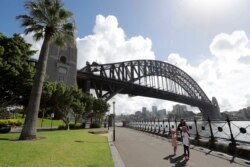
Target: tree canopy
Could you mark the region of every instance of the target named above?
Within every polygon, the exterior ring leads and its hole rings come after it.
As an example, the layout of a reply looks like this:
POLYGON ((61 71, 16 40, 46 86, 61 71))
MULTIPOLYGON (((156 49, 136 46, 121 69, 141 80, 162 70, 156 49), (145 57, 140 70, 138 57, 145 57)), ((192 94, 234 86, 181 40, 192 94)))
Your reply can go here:
POLYGON ((30 57, 37 51, 31 50, 31 44, 27 43, 19 34, 15 34, 11 37, 7 37, 0 33, 0 84, 1 82, 0 89, 0 106, 4 107, 14 105, 27 105, 27 103, 33 81, 35 70, 35 65, 29 62, 30 57))

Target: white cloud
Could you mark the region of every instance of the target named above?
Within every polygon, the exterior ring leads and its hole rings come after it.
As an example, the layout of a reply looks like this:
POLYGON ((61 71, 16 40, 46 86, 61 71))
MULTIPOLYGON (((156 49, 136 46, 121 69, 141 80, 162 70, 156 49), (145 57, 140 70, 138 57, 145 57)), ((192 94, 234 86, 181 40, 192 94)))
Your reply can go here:
POLYGON ((182 67, 187 65, 187 60, 186 59, 181 57, 178 53, 172 53, 168 56, 167 61, 169 63, 177 66, 181 66, 182 67))
POLYGON ((210 45, 210 49, 212 54, 217 58, 224 63, 234 63, 239 60, 239 58, 246 56, 249 56, 250 52, 250 49, 248 48, 249 44, 249 41, 247 36, 245 32, 243 31, 235 31, 231 34, 222 33, 216 36, 215 37, 210 45))
POLYGON ((246 101, 248 107, 249 105, 250 107, 250 94, 246 94, 245 97, 247 99, 247 103, 246 101))
POLYGON ((32 44, 32 45, 31 49, 33 50, 37 50, 36 54, 32 56, 33 58, 38 59, 40 52, 41 46, 43 41, 42 40, 36 41, 33 39, 33 35, 32 33, 27 35, 21 34, 21 35, 25 40, 26 42, 32 44))
POLYGON ((228 111, 238 110, 245 107, 249 106, 250 96, 249 97, 250 87, 249 88, 250 82, 249 76, 250 66, 247 62, 243 62, 239 61, 242 57, 250 56, 249 39, 244 31, 235 31, 230 34, 221 33, 215 36, 210 45, 210 50, 213 55, 212 59, 207 59, 201 63, 196 67, 192 67, 187 61, 186 59, 177 54, 170 54, 166 61, 172 62, 186 72, 193 78, 194 78, 211 100, 214 95, 216 97, 220 105, 221 111, 230 110, 228 111))
POLYGON ((149 38, 145 38, 141 36, 137 36, 129 38, 127 38, 122 28, 119 28, 117 18, 114 16, 109 16, 105 17, 99 14, 96 18, 95 26, 92 35, 89 35, 82 38, 77 38, 78 58, 78 69, 84 67, 87 61, 91 62, 95 61, 99 63, 107 63, 124 61, 128 60, 143 59, 155 59, 154 51, 153 53, 152 48, 152 43, 149 38))

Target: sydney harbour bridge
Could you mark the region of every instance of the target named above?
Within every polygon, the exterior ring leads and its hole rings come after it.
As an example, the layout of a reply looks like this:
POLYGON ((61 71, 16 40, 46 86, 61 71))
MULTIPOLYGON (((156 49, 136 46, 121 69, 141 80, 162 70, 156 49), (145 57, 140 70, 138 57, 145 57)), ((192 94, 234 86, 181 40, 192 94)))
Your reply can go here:
POLYGON ((177 102, 200 108, 203 118, 218 119, 220 115, 219 107, 216 99, 214 96, 211 101, 197 83, 185 72, 179 68, 171 64, 165 62, 154 60, 132 60, 134 61, 129 61, 106 64, 99 64, 95 62, 91 64, 87 63, 85 67, 77 71, 77 81, 79 87, 86 91, 93 89, 95 90, 97 96, 106 100, 107 101, 117 94, 127 94, 130 96, 142 96, 177 102))

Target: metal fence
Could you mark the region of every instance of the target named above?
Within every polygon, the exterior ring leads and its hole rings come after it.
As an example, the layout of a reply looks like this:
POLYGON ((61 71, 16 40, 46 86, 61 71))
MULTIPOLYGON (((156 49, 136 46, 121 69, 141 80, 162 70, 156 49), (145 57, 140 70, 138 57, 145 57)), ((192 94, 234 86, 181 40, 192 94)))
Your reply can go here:
MULTIPOLYGON (((188 124, 189 132, 190 136, 196 139, 206 138, 213 142, 216 141, 220 140, 222 142, 228 142, 233 146, 240 144, 250 145, 250 121, 233 121, 228 118, 226 120, 222 121, 212 121, 208 119, 209 120, 203 121, 198 121, 194 119, 193 121, 186 121, 187 126, 188 124)), ((165 120, 156 120, 154 121, 146 121, 130 122, 128 125, 129 127, 148 132, 161 135, 168 135, 172 129, 176 130, 178 125, 181 122, 176 120, 175 121, 165 120)))

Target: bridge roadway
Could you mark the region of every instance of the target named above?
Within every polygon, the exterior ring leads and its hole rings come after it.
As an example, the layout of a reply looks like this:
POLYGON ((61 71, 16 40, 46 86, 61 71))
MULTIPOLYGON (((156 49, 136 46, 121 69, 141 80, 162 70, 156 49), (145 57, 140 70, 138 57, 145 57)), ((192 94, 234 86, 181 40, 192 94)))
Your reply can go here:
POLYGON ((212 151, 207 149, 191 145, 190 148, 190 160, 188 161, 184 160, 183 153, 183 147, 180 142, 178 145, 177 153, 174 157, 173 153, 173 149, 170 142, 170 139, 165 138, 144 132, 139 131, 132 129, 120 127, 116 127, 115 132, 116 139, 115 142, 112 142, 112 137, 113 133, 112 128, 109 132, 109 136, 110 146, 112 154, 116 167, 174 167, 232 167, 241 167, 243 166, 250 167, 250 161, 245 160, 221 153, 212 151))

